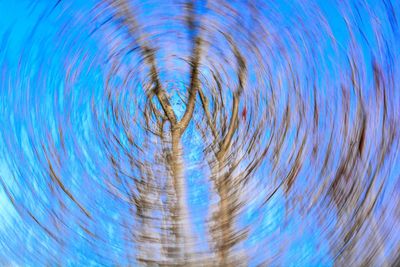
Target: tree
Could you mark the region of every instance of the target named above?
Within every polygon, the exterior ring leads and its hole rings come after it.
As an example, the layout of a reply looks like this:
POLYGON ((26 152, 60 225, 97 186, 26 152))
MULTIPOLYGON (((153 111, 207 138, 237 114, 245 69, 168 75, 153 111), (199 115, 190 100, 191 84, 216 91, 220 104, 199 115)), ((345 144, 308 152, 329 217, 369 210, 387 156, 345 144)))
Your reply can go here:
MULTIPOLYGON (((171 173, 173 189, 172 195, 176 198, 174 203, 168 208, 172 210, 172 217, 175 253, 168 255, 178 264, 188 264, 193 248, 190 248, 193 237, 190 228, 189 213, 186 201, 186 178, 184 174, 181 139, 193 117, 195 108, 202 107, 206 123, 196 122, 198 129, 208 133, 203 134, 205 144, 211 140, 209 159, 211 174, 210 178, 219 197, 219 204, 216 212, 212 218, 215 223, 212 230, 215 248, 218 259, 216 263, 221 266, 226 266, 230 257, 230 250, 244 237, 236 236, 233 227, 240 203, 238 198, 241 185, 260 163, 265 152, 259 153, 258 157, 253 157, 258 153, 252 153, 253 147, 262 134, 262 130, 256 131, 249 137, 248 144, 242 141, 243 136, 238 132, 240 124, 239 112, 241 99, 246 86, 247 67, 244 57, 232 37, 232 33, 224 33, 220 36, 225 39, 229 47, 236 65, 237 87, 232 93, 232 99, 225 103, 226 86, 222 85, 221 73, 217 71, 211 74, 217 81, 217 88, 213 87, 211 91, 205 92, 201 85, 200 76, 201 61, 204 54, 205 46, 210 46, 212 40, 207 40, 205 29, 199 14, 196 14, 195 3, 190 1, 185 5, 187 14, 185 19, 192 51, 187 63, 190 67, 190 81, 187 89, 188 97, 185 101, 185 110, 183 116, 179 120, 169 97, 160 79, 156 58, 156 51, 145 37, 127 1, 112 1, 111 5, 116 9, 116 17, 127 30, 148 66, 150 73, 150 83, 145 87, 149 88, 147 106, 146 123, 153 117, 157 120, 156 134, 162 141, 171 144, 165 155, 165 161, 171 173), (248 153, 249 163, 238 171, 236 170, 243 159, 248 153), (231 104, 230 115, 223 111, 226 104, 231 104), (167 139, 163 131, 167 122, 167 139), (210 103, 213 107, 213 118, 210 111, 210 103), (161 111, 156 107, 157 103, 161 106, 161 111), (196 104, 197 99, 201 101, 201 105, 196 104), (235 149, 247 152, 238 153, 235 149), (209 132, 213 138, 206 137, 209 132)), ((247 112, 245 106, 242 112, 243 123, 247 112)), ((234 19, 236 27, 240 23, 239 17, 234 19)), ((265 120, 261 121, 257 126, 262 127, 265 120)), ((249 48, 258 49, 250 44, 249 48)), ((231 61, 230 57, 222 60, 231 61)), ((250 41, 255 41, 253 36, 250 41)))

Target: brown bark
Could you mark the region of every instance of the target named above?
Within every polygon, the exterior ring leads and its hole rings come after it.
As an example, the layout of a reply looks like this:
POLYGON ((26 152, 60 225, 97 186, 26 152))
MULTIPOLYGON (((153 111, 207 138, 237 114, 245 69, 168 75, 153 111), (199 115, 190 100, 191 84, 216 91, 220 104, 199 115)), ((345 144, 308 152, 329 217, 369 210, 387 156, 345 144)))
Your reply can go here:
POLYGON ((233 236, 233 227, 232 204, 231 206, 229 191, 230 193, 230 188, 228 184, 230 177, 223 172, 222 162, 218 161, 216 165, 217 166, 215 171, 216 179, 216 189, 220 199, 219 203, 218 212, 217 226, 216 230, 218 231, 217 234, 221 236, 216 240, 216 246, 218 258, 217 261, 219 266, 228 266, 232 246, 233 236))
POLYGON ((177 250, 176 260, 178 265, 186 265, 190 255, 191 236, 189 214, 186 198, 186 181, 184 175, 184 171, 181 140, 179 129, 172 129, 172 140, 171 157, 169 162, 172 174, 173 184, 176 201, 173 214, 174 218, 174 225, 177 250))

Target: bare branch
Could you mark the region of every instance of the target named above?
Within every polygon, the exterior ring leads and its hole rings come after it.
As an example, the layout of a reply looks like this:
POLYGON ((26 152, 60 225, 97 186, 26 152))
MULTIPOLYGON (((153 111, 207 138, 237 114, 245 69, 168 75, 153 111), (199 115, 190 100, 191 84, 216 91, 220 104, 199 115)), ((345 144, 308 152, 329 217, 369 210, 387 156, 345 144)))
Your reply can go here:
POLYGON ((191 70, 191 78, 189 92, 189 96, 188 101, 185 112, 181 120, 178 124, 178 128, 180 128, 181 135, 185 130, 189 123, 193 115, 194 107, 195 107, 196 95, 199 88, 199 81, 198 81, 201 47, 202 42, 200 37, 196 37, 195 46, 191 62, 192 69, 191 70))
POLYGON ((228 40, 233 47, 234 53, 238 63, 238 87, 236 91, 233 96, 232 115, 229 126, 228 131, 220 147, 220 149, 217 155, 217 158, 221 159, 226 152, 231 143, 233 135, 237 129, 238 114, 239 104, 239 99, 243 91, 245 79, 246 69, 246 64, 244 59, 240 52, 232 40, 229 37, 228 40))
POLYGON ((198 90, 199 94, 206 117, 207 121, 207 123, 211 129, 214 139, 219 139, 218 134, 216 130, 215 124, 212 121, 209 109, 209 105, 207 97, 206 97, 201 89, 198 90))
POLYGON ((153 83, 155 87, 154 90, 157 97, 168 119, 171 123, 172 127, 173 126, 175 125, 177 121, 176 116, 171 104, 165 91, 162 87, 160 82, 158 73, 154 57, 154 53, 151 49, 147 48, 144 49, 144 54, 148 61, 151 67, 151 76, 153 83))
POLYGON ((191 72, 189 92, 189 97, 187 103, 185 112, 181 120, 178 125, 181 134, 184 132, 190 121, 193 115, 195 104, 197 92, 199 89, 199 69, 201 53, 202 40, 196 31, 195 19, 196 17, 194 13, 194 4, 192 0, 187 3, 187 8, 188 12, 187 17, 187 22, 188 26, 194 46, 190 64, 191 66, 191 72))
POLYGON ((120 0, 118 1, 111 1, 111 5, 114 6, 117 11, 117 16, 123 21, 129 32, 131 36, 138 45, 143 56, 147 62, 150 68, 150 74, 152 82, 154 86, 154 90, 157 97, 161 105, 163 110, 171 123, 171 125, 175 125, 177 121, 176 116, 174 112, 164 88, 162 88, 154 56, 155 51, 149 45, 140 42, 146 39, 140 36, 136 38, 137 34, 139 28, 136 20, 134 16, 130 11, 129 6, 126 0, 120 0))

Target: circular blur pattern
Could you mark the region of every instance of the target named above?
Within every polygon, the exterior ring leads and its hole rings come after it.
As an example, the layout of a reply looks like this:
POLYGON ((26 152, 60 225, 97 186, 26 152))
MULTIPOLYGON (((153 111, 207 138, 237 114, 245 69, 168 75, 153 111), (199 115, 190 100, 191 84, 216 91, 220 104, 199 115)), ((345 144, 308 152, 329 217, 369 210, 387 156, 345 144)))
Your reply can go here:
POLYGON ((400 262, 400 161, 399 157, 400 93, 400 35, 399 28, 400 2, 388 0, 321 1, 301 0, 204 1, 188 0, 19 1, 0 1, 0 264, 6 266, 335 266, 397 266, 400 262))

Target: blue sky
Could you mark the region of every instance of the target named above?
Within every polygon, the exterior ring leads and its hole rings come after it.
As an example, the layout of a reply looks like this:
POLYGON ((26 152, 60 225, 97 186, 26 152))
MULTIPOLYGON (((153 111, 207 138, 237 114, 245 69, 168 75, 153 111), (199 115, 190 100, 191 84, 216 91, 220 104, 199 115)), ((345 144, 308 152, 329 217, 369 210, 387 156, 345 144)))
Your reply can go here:
MULTIPOLYGON (((114 175, 108 156, 111 151, 117 156, 123 169, 129 165, 123 153, 110 143, 106 148, 102 142, 107 136, 96 135, 106 132, 120 137, 123 145, 128 145, 128 140, 118 125, 120 121, 102 125, 110 119, 107 114, 108 103, 104 94, 107 75, 112 62, 106 62, 118 44, 128 47, 126 38, 112 26, 105 26, 100 23, 108 16, 91 11, 97 1, 76 1, 72 3, 43 1, 0 1, 0 118, 1 122, 0 151, 0 263, 32 266, 60 261, 61 265, 111 265, 115 262, 127 264, 123 224, 127 229, 135 227, 135 222, 124 217, 129 211, 129 205, 114 196, 110 188, 123 189, 108 178, 114 175), (69 193, 79 197, 80 205, 66 197, 67 193, 47 186, 52 182, 45 170, 48 166, 47 158, 54 160, 55 171, 65 179, 69 193), (59 242, 49 236, 49 232, 56 233, 61 228, 68 237, 59 242), (64 217, 57 222, 52 221, 52 211, 64 217), (98 238, 94 243, 83 229, 87 229, 98 238), (64 202, 51 198, 53 190, 64 202), (27 210, 34 213, 39 223, 31 219, 27 210), (86 207, 93 219, 88 219, 82 207, 86 207), (11 194, 18 205, 14 207, 9 198, 11 194), (63 220, 66 225, 57 227, 63 220), (57 158, 64 164, 57 164, 57 158)), ((301 56, 295 70, 304 75, 302 96, 311 102, 316 96, 323 103, 335 97, 349 49, 349 34, 342 16, 344 12, 353 24, 360 27, 354 31, 361 65, 365 65, 362 93, 366 99, 374 95, 371 62, 373 56, 388 73, 392 67, 396 75, 399 70, 389 61, 398 59, 399 37, 394 15, 390 13, 389 2, 398 15, 400 4, 387 1, 366 1, 370 9, 363 7, 362 1, 349 1, 349 6, 342 5, 340 9, 335 1, 318 1, 314 4, 320 7, 321 14, 314 13, 315 9, 308 7, 309 1, 297 2, 276 1, 270 8, 262 9, 266 17, 273 18, 272 13, 278 10, 280 17, 275 18, 276 27, 271 29, 271 35, 282 32, 282 36, 288 37, 292 34, 295 40, 304 44, 299 46, 301 56), (310 64, 315 64, 317 72, 315 79, 320 89, 317 96, 305 84, 310 64), (302 27, 297 24, 299 16, 310 33, 320 33, 320 39, 311 38, 302 39, 302 27), (324 30, 319 16, 324 17, 332 34, 324 30), (316 57, 308 55, 310 46, 317 48, 316 57), (383 39, 378 40, 375 33, 383 39)), ((315 212, 304 217, 302 208, 287 206, 285 193, 281 187, 266 205, 261 205, 267 192, 271 192, 280 183, 272 177, 286 172, 293 162, 290 158, 297 128, 295 119, 285 140, 279 169, 273 170, 272 159, 266 161, 255 174, 260 190, 237 220, 237 228, 250 226, 249 236, 240 246, 257 256, 248 261, 252 267, 266 258, 281 255, 275 266, 332 266, 334 256, 329 249, 324 231, 332 231, 336 218, 332 211, 326 216, 323 230, 315 212), (289 217, 285 216, 287 211, 291 212, 289 217)), ((184 136, 185 161, 194 163, 187 171, 189 207, 194 219, 193 228, 200 241, 205 244, 206 223, 212 188, 206 181, 206 171, 195 168, 205 164, 199 144, 201 137, 192 122, 184 136)), ((130 120, 145 101, 143 89, 134 78, 124 85, 124 78, 132 66, 139 66, 138 56, 133 53, 130 57, 124 58, 117 75, 111 79, 118 105, 125 107, 121 117, 130 120), (127 93, 124 86, 137 89, 127 93)), ((323 156, 327 151, 328 129, 332 129, 337 140, 340 129, 332 127, 332 121, 340 118, 341 106, 333 101, 320 109, 329 115, 319 117, 322 142, 319 153, 323 156)), ((278 101, 278 124, 283 121, 285 100, 296 101, 285 83, 285 60, 282 54, 276 57, 275 84, 283 77, 282 97, 278 101)), ((317 185, 316 190, 322 188, 318 183, 319 174, 312 160, 306 157, 294 190, 307 192, 307 184, 317 185)), ((400 172, 396 149, 389 155, 392 160, 384 169, 388 174, 383 201, 394 191, 400 172)), ((162 79, 188 79, 189 74, 176 72, 161 73, 162 79)), ((399 111, 399 91, 391 91, 392 115, 399 111)), ((141 7, 144 11, 142 21, 159 7, 150 1, 141 7)), ((181 48, 183 54, 190 48, 176 45, 161 51, 158 60, 166 54, 181 48)), ((160 60, 161 68, 173 64, 179 70, 186 66, 177 59, 165 63, 160 60)), ((182 104, 175 93, 172 102, 176 103, 176 113, 182 113, 182 104)), ((350 99, 352 117, 358 104, 354 94, 350 99)), ((299 135, 308 136, 310 130, 302 125, 299 135)), ((284 38, 286 49, 295 55, 289 40, 284 38)), ((157 27, 162 30, 169 30, 164 21, 158 22, 157 27)), ((142 131, 133 132, 137 141, 143 140, 142 131)), ((337 166, 339 153, 333 152, 333 166, 337 166)), ((271 129, 266 131, 264 145, 271 137, 271 129)), ((151 153, 139 154, 152 163, 151 153)), ((369 144, 372 150, 377 147, 372 135, 369 144)), ((248 198, 252 193, 250 187, 242 193, 248 198)), ((207 14, 202 6, 200 14, 207 14)), ((182 85, 172 82, 171 87, 182 85)), ((131 250, 135 251, 134 245, 128 245, 131 250)), ((138 80, 143 78, 138 70, 138 80)), ((172 9, 168 12, 172 14, 177 10, 172 9)))

